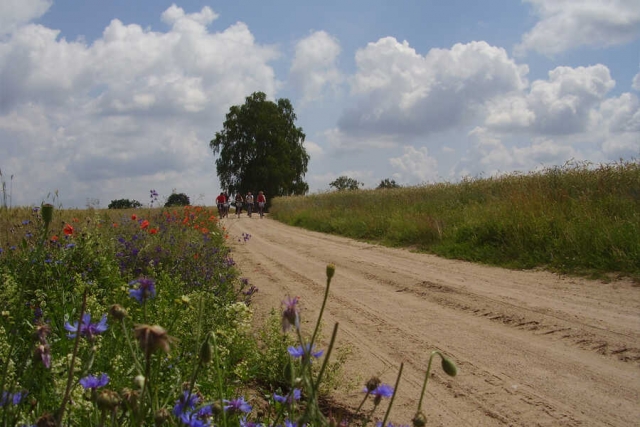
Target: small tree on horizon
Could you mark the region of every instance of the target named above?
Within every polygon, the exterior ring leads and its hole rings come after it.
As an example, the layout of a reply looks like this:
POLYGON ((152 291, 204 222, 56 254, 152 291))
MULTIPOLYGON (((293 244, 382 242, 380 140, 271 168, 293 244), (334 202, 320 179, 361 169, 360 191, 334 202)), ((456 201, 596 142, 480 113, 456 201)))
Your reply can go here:
POLYGON ((380 183, 376 189, 387 189, 400 188, 401 186, 395 182, 395 180, 388 178, 384 178, 380 183))
POLYGON ((167 201, 164 206, 166 207, 179 206, 185 206, 190 205, 190 200, 188 196, 186 194, 182 193, 173 193, 168 197, 167 201))
POLYGON ((329 184, 329 186, 334 188, 338 191, 353 190, 357 190, 365 184, 357 180, 346 176, 341 176, 329 184))

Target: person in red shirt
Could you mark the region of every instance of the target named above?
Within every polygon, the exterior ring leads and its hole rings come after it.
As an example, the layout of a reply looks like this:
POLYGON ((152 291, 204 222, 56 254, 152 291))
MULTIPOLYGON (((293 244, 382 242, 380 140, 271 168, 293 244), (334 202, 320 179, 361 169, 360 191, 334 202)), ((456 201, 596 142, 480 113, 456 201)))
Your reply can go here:
POLYGON ((224 192, 221 192, 219 196, 217 196, 216 201, 220 218, 222 218, 226 216, 226 211, 225 207, 226 203, 227 200, 224 192))
POLYGON ((259 191, 257 198, 258 208, 259 210, 260 218, 262 218, 264 214, 264 208, 266 204, 266 198, 263 192, 264 191, 259 191))

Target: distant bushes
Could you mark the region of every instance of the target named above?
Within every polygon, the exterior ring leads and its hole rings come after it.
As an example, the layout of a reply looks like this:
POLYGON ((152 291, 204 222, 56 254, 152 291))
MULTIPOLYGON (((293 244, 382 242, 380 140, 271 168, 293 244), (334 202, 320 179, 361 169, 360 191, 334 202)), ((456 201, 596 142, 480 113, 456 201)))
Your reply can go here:
POLYGON ((121 209, 138 208, 142 206, 142 204, 138 201, 134 199, 135 200, 125 199, 119 199, 117 200, 113 200, 109 203, 108 208, 109 209, 121 209))

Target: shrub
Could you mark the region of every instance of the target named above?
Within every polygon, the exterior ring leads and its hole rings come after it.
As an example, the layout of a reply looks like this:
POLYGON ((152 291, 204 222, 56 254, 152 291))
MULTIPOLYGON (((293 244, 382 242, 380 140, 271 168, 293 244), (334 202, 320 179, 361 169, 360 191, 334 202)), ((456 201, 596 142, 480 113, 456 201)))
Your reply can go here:
POLYGON ((115 200, 112 200, 108 206, 108 209, 123 209, 138 208, 142 206, 142 204, 138 201, 134 199, 135 200, 125 199, 119 199, 115 200))

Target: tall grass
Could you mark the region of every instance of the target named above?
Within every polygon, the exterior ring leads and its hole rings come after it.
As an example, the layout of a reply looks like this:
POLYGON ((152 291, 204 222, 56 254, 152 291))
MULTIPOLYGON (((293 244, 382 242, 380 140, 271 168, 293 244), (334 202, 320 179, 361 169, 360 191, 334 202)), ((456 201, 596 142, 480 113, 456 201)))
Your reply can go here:
POLYGON ((447 257, 514 268, 541 267, 560 272, 604 277, 612 273, 640 277, 640 163, 634 161, 620 162, 593 167, 580 162, 529 173, 479 179, 468 179, 458 183, 447 183, 395 189, 334 192, 301 197, 278 198, 273 200, 270 216, 285 223, 313 230, 396 246, 407 247, 447 257))

